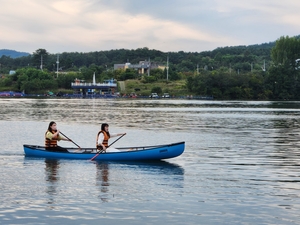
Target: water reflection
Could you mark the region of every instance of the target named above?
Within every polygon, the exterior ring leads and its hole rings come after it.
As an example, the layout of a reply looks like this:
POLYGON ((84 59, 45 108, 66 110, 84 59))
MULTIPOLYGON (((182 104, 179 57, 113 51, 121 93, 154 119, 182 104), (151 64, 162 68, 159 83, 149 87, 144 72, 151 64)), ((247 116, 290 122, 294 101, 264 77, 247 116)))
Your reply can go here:
POLYGON ((60 165, 59 166, 59 161, 55 159, 45 159, 45 177, 46 183, 48 183, 46 191, 47 194, 49 194, 49 199, 48 204, 53 204, 54 202, 54 197, 56 194, 56 189, 57 185, 56 182, 59 181, 59 177, 58 172, 60 165))
POLYGON ((107 202, 108 201, 108 197, 106 194, 108 193, 109 189, 109 167, 108 163, 104 162, 96 162, 96 186, 100 187, 100 193, 99 197, 103 202, 107 202))
POLYGON ((184 188, 184 168, 176 164, 163 161, 155 162, 120 162, 116 163, 110 162, 96 162, 96 186, 99 187, 99 198, 104 202, 108 202, 110 197, 115 195, 116 192, 121 191, 121 192, 126 191, 127 187, 133 190, 131 186, 138 186, 143 183, 151 182, 158 186, 168 186, 171 188, 184 188), (122 186, 121 190, 115 190, 117 182, 122 186))
POLYGON ((136 171, 138 170, 139 172, 145 174, 143 175, 148 175, 149 179, 153 179, 153 180, 158 186, 163 185, 163 186, 167 185, 171 188, 183 188, 184 186, 184 168, 174 163, 172 163, 165 161, 160 161, 158 162, 146 162, 140 163, 130 164, 134 169, 136 171))
POLYGON ((184 172, 184 168, 174 163, 169 162, 165 161, 154 161, 152 162, 126 162, 127 165, 130 165, 143 171, 147 171, 149 173, 161 174, 168 175, 178 175, 182 178, 183 178, 184 172))

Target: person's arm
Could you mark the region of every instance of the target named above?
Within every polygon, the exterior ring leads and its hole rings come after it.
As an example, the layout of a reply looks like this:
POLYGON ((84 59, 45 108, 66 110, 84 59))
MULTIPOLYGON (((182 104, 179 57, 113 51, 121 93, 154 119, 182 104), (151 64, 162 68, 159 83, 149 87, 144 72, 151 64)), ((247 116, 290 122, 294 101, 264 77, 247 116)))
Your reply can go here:
POLYGON ((58 140, 59 132, 59 131, 54 132, 56 133, 51 133, 49 130, 46 134, 46 138, 50 139, 51 141, 53 138, 57 138, 58 140))
POLYGON ((52 140, 53 138, 57 138, 58 141, 63 140, 67 141, 71 141, 72 140, 62 137, 62 135, 59 135, 59 131, 55 132, 54 134, 49 131, 46 133, 46 138, 52 140))
POLYGON ((70 139, 66 138, 61 135, 58 136, 58 141, 62 140, 67 141, 73 141, 70 139))
POLYGON ((116 133, 114 134, 110 134, 110 137, 115 137, 119 136, 126 135, 126 133, 116 133))

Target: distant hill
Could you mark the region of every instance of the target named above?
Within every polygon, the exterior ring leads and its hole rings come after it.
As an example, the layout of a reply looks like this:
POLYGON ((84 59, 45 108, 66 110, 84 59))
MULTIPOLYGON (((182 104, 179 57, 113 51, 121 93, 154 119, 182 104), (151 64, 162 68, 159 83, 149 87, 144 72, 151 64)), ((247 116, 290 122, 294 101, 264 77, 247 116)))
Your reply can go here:
POLYGON ((0 57, 4 56, 2 55, 7 56, 12 58, 16 58, 31 55, 28 53, 24 52, 20 52, 13 50, 4 49, 0 49, 0 57))

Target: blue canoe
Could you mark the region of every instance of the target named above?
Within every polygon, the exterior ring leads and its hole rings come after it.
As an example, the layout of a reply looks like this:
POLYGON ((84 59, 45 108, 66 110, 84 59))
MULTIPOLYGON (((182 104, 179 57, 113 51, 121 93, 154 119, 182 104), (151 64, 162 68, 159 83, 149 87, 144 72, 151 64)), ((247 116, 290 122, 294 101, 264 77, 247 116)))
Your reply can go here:
POLYGON ((102 161, 133 161, 156 160, 167 159, 176 157, 180 155, 184 152, 185 142, 179 142, 177 143, 168 144, 162 145, 151 146, 135 147, 127 147, 117 148, 121 152, 107 152, 97 153, 95 148, 66 148, 69 152, 59 152, 47 151, 44 146, 28 145, 23 145, 24 149, 25 156, 32 157, 38 157, 60 159, 83 159, 87 160, 92 158, 97 155, 97 157, 93 160, 102 161))

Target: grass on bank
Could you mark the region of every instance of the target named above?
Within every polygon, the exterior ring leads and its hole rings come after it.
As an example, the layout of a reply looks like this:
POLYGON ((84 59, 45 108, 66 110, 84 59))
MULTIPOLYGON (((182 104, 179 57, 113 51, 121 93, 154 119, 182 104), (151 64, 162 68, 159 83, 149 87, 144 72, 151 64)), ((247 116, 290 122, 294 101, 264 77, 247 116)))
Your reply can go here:
POLYGON ((169 93, 171 97, 172 96, 181 96, 189 94, 187 89, 186 86, 186 81, 184 80, 172 81, 159 81, 151 83, 143 83, 142 81, 138 80, 127 80, 122 82, 124 83, 118 82, 118 90, 122 95, 124 94, 129 95, 132 93, 134 93, 139 96, 149 96, 152 92, 156 92, 158 95, 162 95, 164 93, 169 93))

